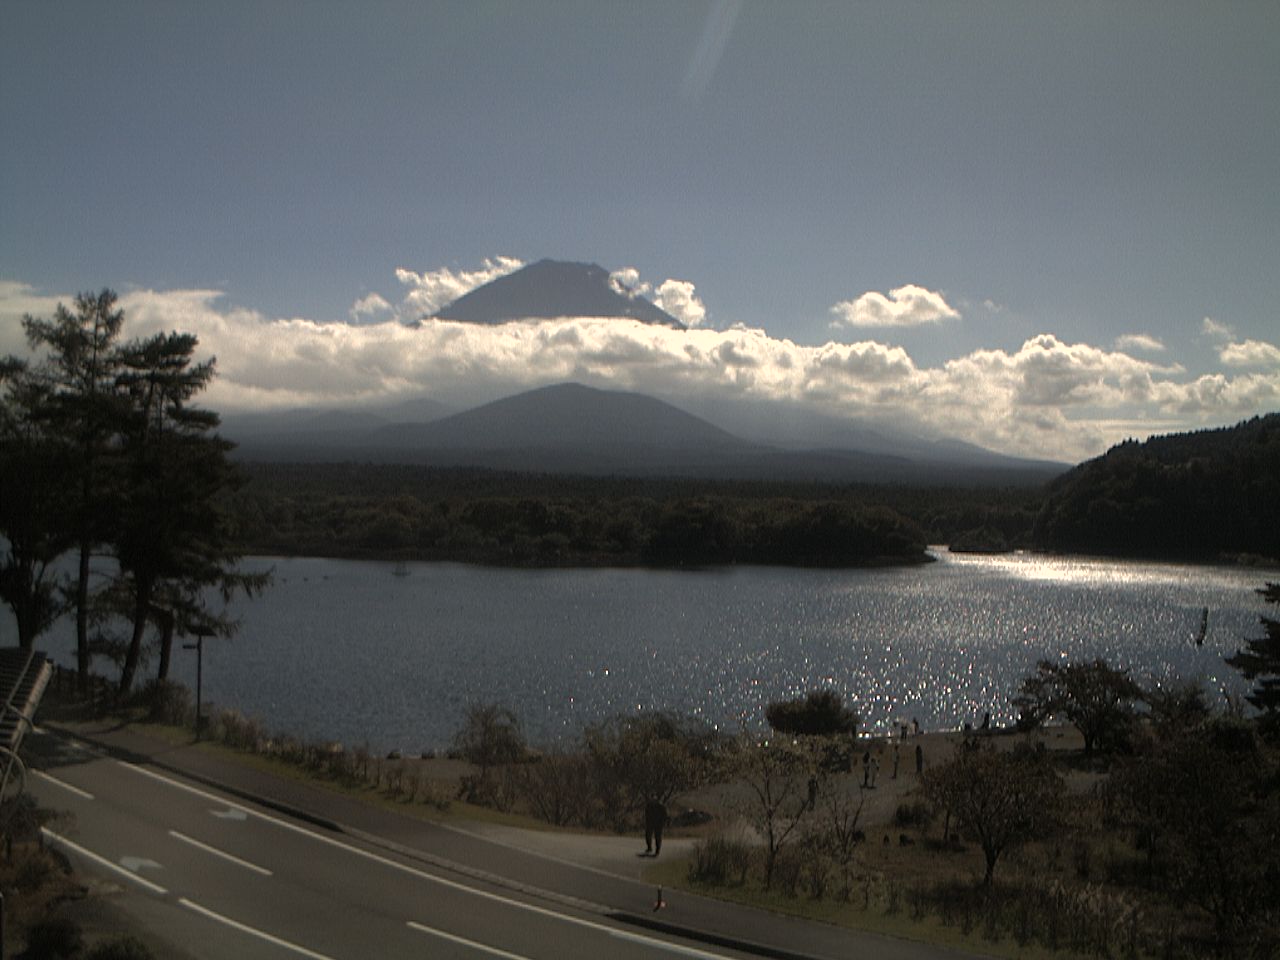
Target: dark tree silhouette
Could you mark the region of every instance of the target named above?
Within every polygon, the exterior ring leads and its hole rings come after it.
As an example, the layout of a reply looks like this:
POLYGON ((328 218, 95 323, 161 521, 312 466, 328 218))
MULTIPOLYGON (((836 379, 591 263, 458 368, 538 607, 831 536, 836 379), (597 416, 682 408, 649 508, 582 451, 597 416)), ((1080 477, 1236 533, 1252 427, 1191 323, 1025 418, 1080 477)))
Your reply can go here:
POLYGON ((47 392, 48 425, 74 452, 67 466, 71 481, 64 504, 72 528, 78 555, 75 595, 78 676, 83 690, 89 672, 90 565, 94 549, 111 537, 108 529, 115 512, 113 497, 119 488, 108 479, 113 460, 112 439, 118 435, 122 409, 115 381, 121 365, 118 341, 124 317, 114 292, 106 288, 96 294, 82 293, 74 299, 74 312, 59 303, 51 321, 25 316, 22 323, 32 349, 46 348, 47 354, 32 373, 42 381, 47 392))
POLYGON ((1037 725, 1052 716, 1063 716, 1077 728, 1083 737, 1085 754, 1092 755, 1096 749, 1111 751, 1125 744, 1135 717, 1135 704, 1142 696, 1141 689, 1125 670, 1110 667, 1103 658, 1084 663, 1056 663, 1046 660, 1040 661, 1035 674, 1025 679, 1020 692, 1012 701, 1019 708, 1022 725, 1037 725))
POLYGON ((843 734, 851 736, 856 735, 860 717, 855 711, 845 708, 841 695, 832 690, 813 690, 802 698, 771 702, 766 708, 766 719, 772 729, 779 732, 801 735, 831 736, 843 734))
POLYGON ((206 611, 200 598, 205 588, 218 587, 226 597, 238 589, 253 593, 266 583, 266 577, 239 573, 227 517, 218 499, 239 480, 227 455, 232 445, 213 432, 219 422, 216 413, 189 405, 189 400, 205 388, 214 375, 214 361, 193 365, 196 337, 172 332, 128 345, 123 354, 120 386, 129 400, 129 417, 123 439, 123 453, 130 492, 122 507, 115 545, 131 628, 120 679, 120 692, 129 692, 140 661, 147 624, 158 621, 161 626, 161 667, 168 665, 168 650, 175 632, 230 633, 234 625, 206 611))
MULTIPOLYGON (((1225 659, 1227 663, 1241 672, 1247 680, 1255 682, 1255 686, 1246 699, 1262 713, 1260 720, 1264 731, 1270 737, 1280 736, 1280 620, 1262 615, 1260 619, 1264 632, 1262 637, 1247 641, 1246 647, 1225 659)), ((1258 591, 1269 603, 1280 604, 1280 583, 1269 583, 1258 591)))
POLYGON ((1250 724, 1219 718, 1197 726, 1172 729, 1146 751, 1122 763, 1106 788, 1116 811, 1134 833, 1135 845, 1146 852, 1151 880, 1172 893, 1185 908, 1204 911, 1214 922, 1216 943, 1233 948, 1222 955, 1245 956, 1252 951, 1234 952, 1280 918, 1280 851, 1273 840, 1280 829, 1280 795, 1276 789, 1276 756, 1260 744, 1250 724))
POLYGON ((923 785, 926 796, 953 815, 978 837, 985 859, 984 883, 990 886, 998 859, 1009 849, 1049 834, 1054 826, 1062 789, 1061 780, 1045 756, 1026 747, 1006 752, 987 747, 963 746, 950 761, 932 768, 924 774, 923 785))
POLYGON ((23 362, 12 358, 0 362, 0 535, 5 541, 5 554, 0 559, 0 598, 14 611, 20 648, 31 649, 35 640, 62 611, 58 580, 50 565, 71 546, 73 535, 65 519, 69 462, 66 445, 48 429, 49 393, 23 362))

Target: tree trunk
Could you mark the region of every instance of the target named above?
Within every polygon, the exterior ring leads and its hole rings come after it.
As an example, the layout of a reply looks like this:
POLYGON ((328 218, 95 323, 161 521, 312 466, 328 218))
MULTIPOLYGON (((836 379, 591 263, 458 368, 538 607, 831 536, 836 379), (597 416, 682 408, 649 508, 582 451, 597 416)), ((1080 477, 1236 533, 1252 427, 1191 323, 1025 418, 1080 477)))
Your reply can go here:
POLYGON ((14 610, 18 633, 18 642, 19 648, 25 651, 33 650, 35 635, 35 610, 28 607, 24 609, 25 605, 19 604, 14 610))
POLYGON ((122 669, 119 687, 119 692, 122 697, 129 693, 140 661, 142 642, 145 634, 147 622, 147 613, 150 608, 149 597, 152 589, 147 584, 136 583, 135 605, 130 643, 122 669))
POLYGON ((88 638, 88 590, 91 547, 86 538, 80 545, 78 579, 76 591, 77 682, 79 691, 82 695, 87 694, 89 685, 90 658, 88 638))
POLYGON ((172 610, 158 609, 155 612, 161 631, 159 665, 157 673, 157 680, 161 682, 167 681, 169 673, 176 620, 175 615, 172 610))

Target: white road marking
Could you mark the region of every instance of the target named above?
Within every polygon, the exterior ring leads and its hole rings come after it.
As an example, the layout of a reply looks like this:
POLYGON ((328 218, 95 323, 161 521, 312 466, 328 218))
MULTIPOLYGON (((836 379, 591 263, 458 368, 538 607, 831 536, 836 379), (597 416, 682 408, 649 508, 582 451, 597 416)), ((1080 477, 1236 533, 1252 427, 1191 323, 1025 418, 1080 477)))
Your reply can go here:
POLYGON ((429 934, 496 957, 506 958, 506 960, 530 960, 525 956, 509 952, 458 936, 443 931, 414 921, 409 921, 407 925, 412 929, 429 934))
POLYGON ((135 874, 140 874, 143 868, 162 869, 161 864, 153 860, 147 858, 130 856, 121 857, 119 862, 121 867, 135 874))
POLYGON ((38 735, 56 737, 63 744, 79 751, 100 755, 100 751, 95 747, 90 746, 60 731, 51 732, 39 725, 33 725, 32 731, 38 735))
MULTIPOLYGON (((398 871, 473 896, 604 933, 615 938, 701 960, 724 960, 728 956, 681 945, 653 937, 621 930, 604 924, 540 907, 431 874, 411 866, 315 832, 279 818, 235 804, 230 804, 232 809, 242 810, 261 820, 398 871)), ((139 774, 217 803, 228 803, 225 799, 201 789, 133 764, 117 761, 122 766, 139 774)))
POLYGON ((234 929, 313 960, 334 960, 330 956, 316 952, 237 921, 211 910, 185 898, 179 898, 178 903, 197 913, 234 929))
MULTIPOLYGON (((119 766, 129 771, 158 781, 229 808, 226 812, 238 811, 248 814, 254 812, 247 807, 237 804, 203 789, 198 788, 147 769, 137 764, 124 761, 116 760, 119 766)), ((265 819, 272 819, 263 815, 265 819)))
POLYGON ((61 836, 46 828, 41 828, 42 834, 52 842, 68 849, 127 879, 160 896, 165 896, 168 892, 165 888, 148 880, 101 856, 61 836))
POLYGON ((70 784, 43 771, 36 769, 29 771, 42 779, 47 781, 75 795, 87 800, 95 800, 94 795, 80 788, 70 784))
POLYGON ((210 814, 216 818, 232 821, 245 821, 248 815, 242 810, 231 808, 225 810, 211 810, 210 814))
POLYGON ((174 830, 168 830, 169 835, 196 848, 262 875, 268 877, 273 875, 272 871, 240 858, 221 850, 174 830))

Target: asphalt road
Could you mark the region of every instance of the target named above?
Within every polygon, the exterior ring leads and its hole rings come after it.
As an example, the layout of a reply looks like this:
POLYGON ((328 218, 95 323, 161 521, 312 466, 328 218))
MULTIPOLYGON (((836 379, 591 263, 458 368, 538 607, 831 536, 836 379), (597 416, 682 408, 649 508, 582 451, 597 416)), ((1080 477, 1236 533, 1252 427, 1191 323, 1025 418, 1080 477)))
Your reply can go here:
POLYGON ((49 825, 48 840, 62 848, 81 871, 115 887, 113 902, 151 933, 161 936, 183 960, 214 958, 484 958, 722 958, 764 956, 784 960, 955 960, 963 955, 952 950, 792 919, 682 892, 667 892, 662 911, 654 911, 655 889, 633 878, 500 843, 442 824, 430 823, 211 755, 191 745, 160 742, 126 726, 68 724, 27 737, 28 789, 45 808, 68 811, 69 817, 49 825))
POLYGON ((85 750, 83 758, 30 773, 28 789, 44 807, 68 811, 70 818, 46 831, 47 840, 63 850, 83 872, 106 875, 121 888, 122 907, 195 958, 361 958, 484 957, 636 960, 663 957, 736 957, 742 953, 671 941, 653 932, 628 928, 595 913, 462 880, 349 838, 301 824, 159 771, 85 750))

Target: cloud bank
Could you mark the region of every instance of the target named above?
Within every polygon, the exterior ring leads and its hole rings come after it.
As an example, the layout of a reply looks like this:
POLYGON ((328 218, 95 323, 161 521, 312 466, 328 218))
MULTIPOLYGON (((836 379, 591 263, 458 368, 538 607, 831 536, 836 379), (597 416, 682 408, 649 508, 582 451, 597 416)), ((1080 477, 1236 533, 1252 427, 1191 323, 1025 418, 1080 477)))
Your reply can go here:
POLYGON ((395 272, 397 279, 408 289, 397 316, 405 322, 412 322, 429 316, 473 289, 524 267, 524 262, 514 257, 500 256, 492 259, 486 259, 482 268, 475 271, 452 271, 448 267, 420 273, 398 267, 395 272))
MULTIPOLYGON (((1190 377, 1178 363, 1158 364, 1115 348, 1067 342, 1048 332, 1029 338, 1016 350, 980 349, 933 367, 920 367, 904 348, 869 339, 807 346, 751 328, 675 330, 627 320, 589 318, 515 322, 490 326, 427 319, 414 327, 397 321, 408 310, 427 312, 447 288, 510 265, 495 260, 476 273, 411 274, 405 301, 386 315, 386 301, 366 296, 352 312, 361 322, 326 323, 304 318, 277 318, 227 304, 219 290, 133 291, 121 297, 128 337, 178 329, 200 336, 199 356, 216 356, 218 376, 205 398, 208 406, 222 410, 388 402, 422 394, 460 405, 479 403, 532 387, 566 381, 648 393, 671 400, 712 396, 799 405, 830 415, 905 428, 927 436, 951 436, 1010 454, 1074 461, 1096 455, 1126 437, 1219 424, 1280 408, 1280 349, 1254 340, 1222 346, 1222 363, 1235 370, 1190 377)), ((56 301, 20 284, 0 284, 0 353, 23 352, 20 313, 50 314, 56 301)))

